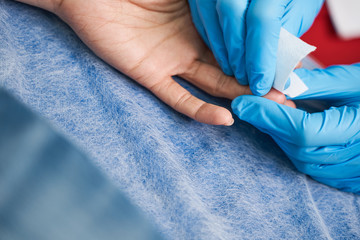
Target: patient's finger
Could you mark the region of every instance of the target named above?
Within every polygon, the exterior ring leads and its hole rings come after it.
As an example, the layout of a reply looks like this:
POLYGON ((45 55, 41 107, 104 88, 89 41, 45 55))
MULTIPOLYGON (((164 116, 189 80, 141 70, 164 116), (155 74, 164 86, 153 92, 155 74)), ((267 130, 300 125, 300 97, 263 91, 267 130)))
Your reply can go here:
POLYGON ((265 98, 276 102, 280 104, 281 104, 294 108, 296 108, 296 104, 292 101, 291 100, 287 100, 285 95, 279 91, 273 88, 269 91, 269 93, 263 96, 265 98))
MULTIPOLYGON (((208 93, 214 96, 223 97, 233 99, 241 95, 252 95, 252 94, 248 86, 243 86, 238 83, 235 78, 226 75, 218 68, 212 65, 199 61, 195 61, 191 67, 188 71, 180 75, 182 77, 208 93)), ((287 101, 285 95, 275 89, 271 89, 264 97, 268 99, 272 100, 280 104, 284 104, 295 108, 295 103, 287 101)))
POLYGON ((193 84, 202 89, 208 93, 214 96, 222 97, 230 99, 233 99, 241 95, 250 95, 251 92, 248 86, 243 86, 238 83, 234 77, 230 77, 224 74, 222 70, 210 64, 199 61, 194 61, 187 71, 179 75, 193 84))
POLYGON ((213 125, 224 125, 228 126, 232 125, 234 121, 232 115, 229 110, 222 107, 207 103, 197 98, 192 95, 170 77, 168 77, 160 81, 149 88, 154 94, 167 104, 176 110, 200 122, 213 125))
POLYGON ((263 96, 265 98, 276 102, 280 104, 285 104, 286 100, 286 98, 284 94, 277 90, 273 88, 267 93, 267 94, 263 96))
POLYGON ((296 108, 296 104, 291 100, 286 100, 284 104, 284 105, 294 108, 296 108))

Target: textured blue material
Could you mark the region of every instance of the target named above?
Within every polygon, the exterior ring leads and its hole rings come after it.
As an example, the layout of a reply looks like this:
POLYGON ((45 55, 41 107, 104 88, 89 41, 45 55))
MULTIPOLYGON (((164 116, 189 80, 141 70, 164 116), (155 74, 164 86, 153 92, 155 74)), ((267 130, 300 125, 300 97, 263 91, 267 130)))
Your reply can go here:
MULTIPOLYGON (((360 197, 353 194, 344 193, 316 182, 296 171, 291 163, 271 139, 246 123, 238 121, 231 127, 210 126, 198 123, 174 111, 132 80, 110 67, 93 54, 64 23, 56 17, 41 10, 11 1, 0 0, 0 83, 33 110, 39 113, 91 156, 95 164, 150 218, 165 237, 172 239, 360 239, 360 197)), ((185 86, 202 99, 225 106, 230 107, 230 102, 213 98, 179 80, 185 86)))
POLYGON ((89 159, 60 135, 55 132, 37 116, 13 99, 10 95, 0 88, 0 228, 0 239, 13 240, 45 239, 60 240, 76 240, 80 239, 93 240, 105 239, 110 240, 114 239, 159 240, 161 238, 128 199, 95 168, 89 159))

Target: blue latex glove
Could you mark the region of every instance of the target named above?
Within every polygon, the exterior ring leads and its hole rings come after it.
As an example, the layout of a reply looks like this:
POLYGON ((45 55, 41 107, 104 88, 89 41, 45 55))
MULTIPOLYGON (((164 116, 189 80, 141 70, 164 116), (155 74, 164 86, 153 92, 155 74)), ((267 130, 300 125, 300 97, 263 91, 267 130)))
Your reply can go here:
POLYGON ((360 64, 349 66, 336 66, 323 70, 312 70, 299 69, 295 71, 310 89, 296 99, 319 99, 328 101, 333 107, 325 111, 311 114, 299 109, 291 108, 261 97, 253 96, 241 96, 235 99, 232 104, 233 111, 240 119, 250 123, 262 131, 270 135, 284 151, 292 161, 298 170, 309 175, 318 181, 339 189, 360 194, 360 64))
POLYGON ((301 36, 310 27, 323 4, 324 0, 219 0, 189 0, 193 21, 198 31, 208 46, 214 54, 216 59, 226 74, 231 75, 235 75, 240 84, 245 85, 249 84, 253 94, 263 96, 271 89, 275 77, 276 61, 280 28, 283 27, 291 33, 297 36, 301 36))

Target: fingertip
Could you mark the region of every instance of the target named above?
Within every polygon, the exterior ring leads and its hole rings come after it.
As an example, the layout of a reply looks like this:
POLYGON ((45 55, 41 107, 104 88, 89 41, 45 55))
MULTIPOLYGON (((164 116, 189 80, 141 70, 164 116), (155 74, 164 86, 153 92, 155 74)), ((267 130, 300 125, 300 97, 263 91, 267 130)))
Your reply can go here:
POLYGON ((267 94, 268 94, 271 89, 271 87, 266 87, 264 88, 257 86, 261 84, 258 84, 256 85, 250 84, 250 89, 253 94, 253 95, 258 96, 263 96, 267 94))
POLYGON ((234 120, 233 117, 230 121, 223 125, 228 126, 232 126, 234 124, 234 120))
POLYGON ((295 108, 296 110, 296 105, 293 101, 289 100, 286 100, 284 104, 284 105, 288 106, 292 108, 295 108))
POLYGON ((288 106, 294 108, 296 108, 296 104, 292 101, 287 99, 285 95, 279 91, 273 88, 269 91, 269 93, 265 95, 264 94, 264 98, 268 99, 280 104, 288 106))
POLYGON ((263 97, 276 102, 280 104, 285 104, 286 102, 286 96, 284 94, 277 90, 273 88, 267 93, 267 94, 263 96, 263 97))
POLYGON ((210 104, 204 104, 198 111, 196 114, 195 119, 196 120, 203 123, 213 125, 218 125, 231 126, 234 122, 234 120, 230 111, 222 107, 217 106, 210 104))
POLYGON ((222 108, 218 107, 213 113, 212 119, 212 125, 220 125, 229 126, 233 125, 234 121, 233 117, 230 111, 224 108, 222 108))

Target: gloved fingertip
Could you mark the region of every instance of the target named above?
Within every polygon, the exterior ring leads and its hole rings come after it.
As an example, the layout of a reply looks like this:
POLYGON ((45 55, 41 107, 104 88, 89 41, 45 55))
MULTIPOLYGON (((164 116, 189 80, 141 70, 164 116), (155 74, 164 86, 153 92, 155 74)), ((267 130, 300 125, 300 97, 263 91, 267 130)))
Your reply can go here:
POLYGON ((232 103, 232 109, 235 115, 236 114, 239 118, 239 119, 247 122, 256 126, 257 125, 261 122, 261 118, 263 118, 263 113, 262 108, 267 108, 268 104, 272 102, 267 99, 264 98, 251 95, 244 95, 236 98, 232 103))
POLYGON ((231 69, 223 69, 223 72, 228 76, 234 76, 234 75, 231 69))
POLYGON ((250 89, 255 96, 263 96, 267 94, 271 89, 273 84, 273 79, 275 78, 267 77, 271 74, 260 73, 262 74, 256 73, 252 73, 252 75, 249 75, 249 81, 250 89))
POLYGON ((238 72, 236 72, 234 73, 236 80, 240 83, 238 84, 245 85, 249 85, 248 79, 247 79, 246 75, 238 72))
POLYGON ((226 62, 222 61, 220 63, 222 71, 227 75, 230 76, 234 76, 234 74, 232 70, 228 64, 226 62))
POLYGON ((243 96, 238 96, 240 97, 237 97, 233 100, 231 104, 231 107, 234 111, 237 107, 237 106, 241 100, 241 97, 243 96))
POLYGON ((259 87, 255 85, 251 85, 250 83, 250 89, 252 93, 256 96, 263 96, 267 94, 268 94, 271 89, 271 85, 270 87, 262 88, 259 87))
POLYGON ((231 106, 234 113, 238 116, 240 116, 241 111, 244 105, 245 107, 247 100, 249 96, 245 95, 237 97, 233 100, 231 106))
POLYGON ((245 86, 247 86, 249 84, 247 79, 245 78, 236 78, 239 84, 245 86))

